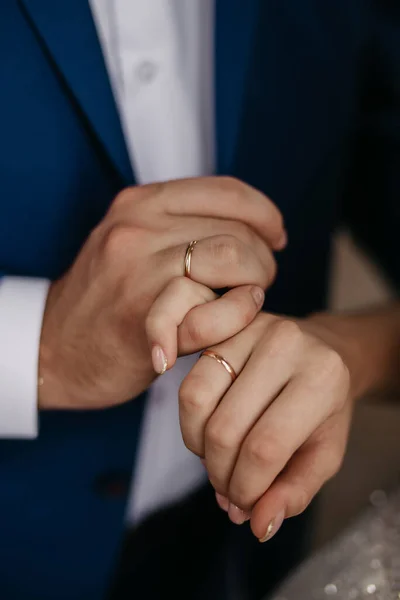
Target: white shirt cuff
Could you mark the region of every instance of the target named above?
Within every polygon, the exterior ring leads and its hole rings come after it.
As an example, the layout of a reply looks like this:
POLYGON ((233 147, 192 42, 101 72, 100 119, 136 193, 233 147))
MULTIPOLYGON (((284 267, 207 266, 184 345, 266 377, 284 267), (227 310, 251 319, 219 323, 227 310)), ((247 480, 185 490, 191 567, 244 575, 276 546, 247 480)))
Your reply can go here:
POLYGON ((38 432, 38 419, 37 396, 39 348, 43 314, 50 282, 46 280, 14 277, 6 277, 0 280, 0 438, 34 438, 38 432))

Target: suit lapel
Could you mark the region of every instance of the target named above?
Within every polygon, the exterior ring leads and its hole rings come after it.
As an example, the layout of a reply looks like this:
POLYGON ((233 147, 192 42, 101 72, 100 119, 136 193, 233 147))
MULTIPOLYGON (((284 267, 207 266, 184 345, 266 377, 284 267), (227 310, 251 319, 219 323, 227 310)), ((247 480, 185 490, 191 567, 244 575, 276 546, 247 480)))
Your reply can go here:
MULTIPOLYGON (((119 119, 88 2, 80 0, 19 0, 26 11, 28 17, 47 53, 111 159, 125 180, 131 183, 133 176, 119 119)), ((245 4, 240 0, 215 0, 215 88, 216 146, 217 150, 216 169, 218 173, 226 174, 232 172, 237 152, 237 144, 244 115, 246 82, 251 61, 260 0, 247 0, 245 4)))
POLYGON ((33 27, 49 58, 54 64, 67 88, 79 106, 96 135, 114 164, 126 182, 132 182, 133 176, 118 115, 88 2, 81 0, 20 0, 33 27))
POLYGON ((215 89, 216 97, 215 104, 217 161, 216 169, 219 174, 231 174, 233 170, 237 151, 237 145, 246 104, 245 92, 247 85, 247 79, 251 63, 252 53, 254 48, 257 19, 260 7, 260 0, 215 0, 215 89))

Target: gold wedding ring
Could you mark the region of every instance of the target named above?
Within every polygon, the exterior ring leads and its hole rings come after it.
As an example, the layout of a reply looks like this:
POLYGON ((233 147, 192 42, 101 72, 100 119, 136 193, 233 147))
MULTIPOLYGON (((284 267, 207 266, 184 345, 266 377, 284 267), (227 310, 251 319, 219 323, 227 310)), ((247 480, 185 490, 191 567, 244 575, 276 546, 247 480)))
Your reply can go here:
POLYGON ((192 240, 189 244, 186 251, 184 263, 184 273, 186 277, 191 278, 191 263, 193 250, 197 243, 197 240, 192 240))
POLYGON ((232 383, 236 380, 237 376, 237 375, 235 371, 228 361, 227 361, 220 355, 210 350, 206 350, 202 352, 201 356, 207 356, 215 360, 224 367, 231 377, 232 381, 232 383))

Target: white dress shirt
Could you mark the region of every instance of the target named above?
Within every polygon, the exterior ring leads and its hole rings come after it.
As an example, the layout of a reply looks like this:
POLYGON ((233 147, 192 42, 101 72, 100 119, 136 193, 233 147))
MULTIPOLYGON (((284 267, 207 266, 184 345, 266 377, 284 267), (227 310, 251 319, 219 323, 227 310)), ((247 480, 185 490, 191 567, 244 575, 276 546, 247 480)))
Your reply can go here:
MULTIPOLYGON (((195 176, 209 175, 213 172, 214 158, 213 64, 214 0, 89 0, 132 163, 138 184, 195 176)), ((151 389, 145 412, 138 452, 138 460, 127 518, 135 523, 147 513, 183 496, 204 479, 204 471, 198 459, 188 452, 182 443, 178 418, 178 391, 180 383, 194 361, 193 356, 179 360, 175 368, 157 380, 151 389)), ((48 281, 9 277, 0 281, 0 437, 35 437, 37 433, 37 369, 41 324, 48 287, 48 281)))

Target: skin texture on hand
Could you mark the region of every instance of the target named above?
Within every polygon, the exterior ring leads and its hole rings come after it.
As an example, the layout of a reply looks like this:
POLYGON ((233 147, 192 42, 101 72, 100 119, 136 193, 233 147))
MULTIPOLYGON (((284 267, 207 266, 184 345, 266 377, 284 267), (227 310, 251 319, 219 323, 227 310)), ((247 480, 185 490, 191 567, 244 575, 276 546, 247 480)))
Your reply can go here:
POLYGON ((114 201, 104 219, 91 234, 70 270, 51 286, 44 315, 39 358, 39 376, 43 382, 39 389, 39 408, 88 409, 112 406, 129 400, 145 390, 159 372, 173 365, 179 354, 191 353, 235 335, 253 320, 262 305, 264 291, 274 280, 276 267, 272 251, 281 249, 286 242, 281 215, 271 201, 261 193, 234 179, 217 177, 175 181, 124 190, 114 201), (185 252, 191 240, 198 240, 192 256, 191 280, 183 277, 185 252), (219 299, 211 289, 235 288, 219 299))
POLYGON ((232 365, 239 377, 232 383, 227 372, 215 361, 206 356, 201 357, 182 384, 180 392, 180 418, 183 438, 188 448, 203 458, 210 480, 216 491, 218 504, 228 512, 231 520, 239 524, 250 518, 253 532, 262 541, 269 539, 277 532, 284 518, 292 517, 304 511, 323 484, 339 470, 344 457, 355 399, 371 391, 392 387, 400 391, 400 307, 396 306, 359 315, 317 315, 308 319, 298 320, 262 313, 244 330, 229 340, 212 348, 232 365))

